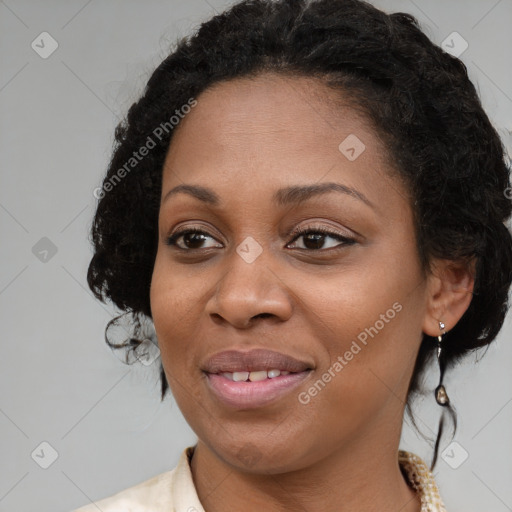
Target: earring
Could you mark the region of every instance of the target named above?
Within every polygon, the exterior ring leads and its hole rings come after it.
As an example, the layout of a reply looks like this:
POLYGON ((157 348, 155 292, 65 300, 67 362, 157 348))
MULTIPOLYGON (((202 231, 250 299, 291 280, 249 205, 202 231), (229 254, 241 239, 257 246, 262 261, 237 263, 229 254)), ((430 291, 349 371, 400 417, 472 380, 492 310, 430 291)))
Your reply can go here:
POLYGON ((449 403, 449 399, 444 386, 442 383, 444 374, 444 366, 441 361, 442 347, 442 339, 446 332, 444 329, 446 325, 441 321, 439 321, 439 327, 441 331, 441 335, 438 335, 438 340, 437 357, 440 370, 440 380, 438 385, 435 391, 435 397, 438 404, 442 406, 447 406, 449 403))
POLYGON ((453 423, 454 430, 453 431, 455 435, 457 427, 457 420, 454 407, 451 404, 443 384, 443 380, 445 368, 445 358, 442 358, 442 344, 443 336, 446 335, 445 326, 444 322, 439 321, 439 326, 441 333, 438 337, 437 357, 440 371, 440 379, 439 384, 435 390, 435 396, 437 403, 443 407, 439 422, 437 438, 434 449, 434 454, 430 469, 432 472, 437 461, 438 451, 444 428, 445 420, 446 420, 445 416, 449 414, 453 423))

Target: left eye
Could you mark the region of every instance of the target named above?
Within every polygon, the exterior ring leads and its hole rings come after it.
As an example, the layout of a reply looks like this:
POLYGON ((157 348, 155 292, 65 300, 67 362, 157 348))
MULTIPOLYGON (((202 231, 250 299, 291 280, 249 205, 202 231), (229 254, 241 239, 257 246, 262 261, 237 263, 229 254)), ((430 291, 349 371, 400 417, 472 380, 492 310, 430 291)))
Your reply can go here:
POLYGON ((321 229, 310 229, 308 230, 301 230, 295 233, 296 235, 293 242, 301 238, 304 239, 303 243, 304 247, 297 247, 300 249, 312 250, 325 249, 329 249, 340 246, 351 245, 355 243, 355 240, 341 235, 340 234, 321 229), (324 247, 326 237, 339 242, 337 243, 331 244, 330 247, 324 247))

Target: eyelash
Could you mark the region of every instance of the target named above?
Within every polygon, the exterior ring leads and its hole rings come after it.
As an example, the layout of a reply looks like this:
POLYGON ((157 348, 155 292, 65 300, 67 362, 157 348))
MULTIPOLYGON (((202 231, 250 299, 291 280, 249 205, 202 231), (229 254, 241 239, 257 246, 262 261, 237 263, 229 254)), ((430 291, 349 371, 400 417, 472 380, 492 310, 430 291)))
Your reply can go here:
MULTIPOLYGON (((342 243, 338 245, 327 249, 314 249, 300 248, 300 250, 308 251, 321 252, 332 250, 338 250, 346 246, 355 244, 356 240, 345 236, 333 231, 328 230, 322 227, 318 227, 310 226, 311 227, 299 228, 289 234, 294 237, 290 243, 292 243, 302 236, 309 234, 321 234, 336 239, 342 243)), ((211 235, 204 231, 197 228, 188 228, 177 232, 170 236, 165 241, 166 245, 173 246, 179 250, 187 252, 202 250, 202 248, 193 249, 187 248, 187 249, 177 246, 177 240, 181 237, 188 234, 201 234, 213 238, 211 235)))

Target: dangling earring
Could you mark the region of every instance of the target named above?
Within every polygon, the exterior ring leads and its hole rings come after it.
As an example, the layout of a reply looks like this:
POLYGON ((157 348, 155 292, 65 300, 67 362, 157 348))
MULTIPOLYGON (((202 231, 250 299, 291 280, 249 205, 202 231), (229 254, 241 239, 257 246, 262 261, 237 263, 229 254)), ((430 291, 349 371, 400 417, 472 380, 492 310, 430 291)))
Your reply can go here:
POLYGON ((445 358, 440 357, 445 354, 442 351, 442 340, 444 335, 446 335, 445 326, 444 322, 439 321, 439 326, 441 333, 438 337, 437 357, 440 371, 440 379, 439 384, 435 390, 435 396, 437 403, 443 407, 439 422, 437 438, 434 449, 434 454, 430 469, 432 472, 434 468, 437 460, 439 446, 444 429, 445 417, 446 413, 450 415, 453 423, 455 433, 457 426, 457 420, 454 407, 451 404, 443 384, 443 379, 445 371, 445 358))
POLYGON ((442 337, 447 333, 444 331, 445 325, 442 321, 439 321, 439 326, 442 333, 441 335, 438 335, 438 341, 437 356, 440 372, 440 380, 438 385, 435 391, 435 397, 438 404, 446 407, 449 403, 449 399, 444 386, 442 382, 444 375, 444 366, 441 361, 442 345, 442 337))

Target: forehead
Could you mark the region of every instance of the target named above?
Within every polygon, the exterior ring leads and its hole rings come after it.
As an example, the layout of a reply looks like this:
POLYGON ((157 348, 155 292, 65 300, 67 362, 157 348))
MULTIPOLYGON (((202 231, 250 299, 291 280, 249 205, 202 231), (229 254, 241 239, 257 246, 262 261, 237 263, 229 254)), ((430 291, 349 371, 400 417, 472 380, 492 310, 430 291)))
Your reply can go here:
MULTIPOLYGON (((190 139, 191 132, 208 133, 211 143, 220 144, 219 150, 223 149, 222 144, 245 144, 244 148, 267 149, 257 145, 261 140, 269 142, 269 146, 293 147, 294 151, 301 151, 296 143, 306 144, 305 150, 311 146, 317 147, 319 141, 323 141, 320 147, 328 151, 347 129, 363 134, 370 143, 368 135, 373 138, 367 118, 356 111, 350 99, 328 87, 318 79, 308 77, 283 75, 266 73, 252 77, 244 77, 215 84, 199 95, 197 105, 185 118, 176 129, 170 149, 182 143, 183 137, 190 139), (333 136, 325 140, 327 134, 333 136)), ((193 143, 204 145, 208 140, 197 140, 193 143)))
POLYGON ((184 183, 208 183, 226 195, 236 187, 237 194, 250 196, 252 191, 263 188, 274 189, 289 185, 318 183, 322 181, 337 181, 361 190, 368 196, 381 194, 384 181, 396 189, 398 185, 391 183, 388 151, 366 117, 338 92, 329 88, 318 79, 265 74, 249 78, 240 78, 215 84, 197 97, 197 105, 183 119, 175 130, 164 165, 162 194, 174 186, 184 183))

